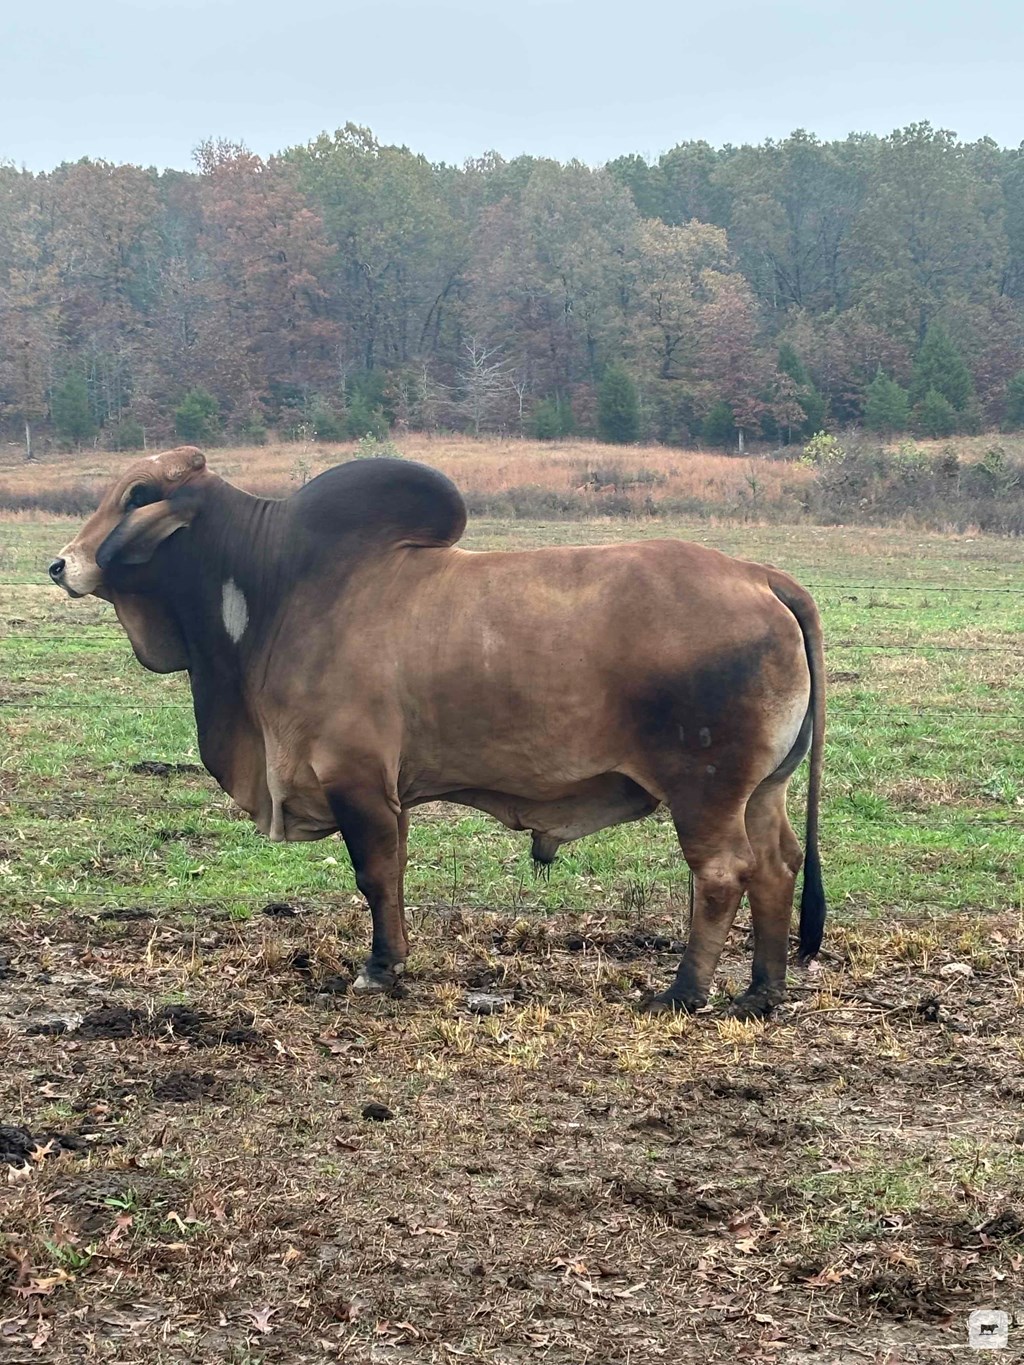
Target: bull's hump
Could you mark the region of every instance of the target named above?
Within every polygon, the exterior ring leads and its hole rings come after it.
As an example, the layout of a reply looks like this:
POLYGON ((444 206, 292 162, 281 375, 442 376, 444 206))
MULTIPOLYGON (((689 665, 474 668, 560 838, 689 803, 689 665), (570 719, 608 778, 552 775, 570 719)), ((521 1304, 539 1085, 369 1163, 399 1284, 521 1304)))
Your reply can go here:
POLYGON ((466 525, 466 506, 456 486, 440 471, 416 462, 383 458, 358 460, 332 468, 309 483, 291 498, 291 512, 303 530, 333 539, 355 533, 368 542, 444 547, 452 545, 461 537, 466 525))

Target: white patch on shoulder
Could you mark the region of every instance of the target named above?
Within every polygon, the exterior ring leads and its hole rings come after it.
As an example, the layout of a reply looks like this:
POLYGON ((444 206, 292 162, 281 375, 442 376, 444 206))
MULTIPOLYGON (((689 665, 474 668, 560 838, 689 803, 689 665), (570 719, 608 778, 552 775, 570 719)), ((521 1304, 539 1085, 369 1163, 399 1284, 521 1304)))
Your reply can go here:
POLYGON ((222 591, 222 618, 224 626, 231 640, 236 644, 240 641, 248 625, 249 616, 245 597, 233 580, 229 579, 224 583, 222 591))

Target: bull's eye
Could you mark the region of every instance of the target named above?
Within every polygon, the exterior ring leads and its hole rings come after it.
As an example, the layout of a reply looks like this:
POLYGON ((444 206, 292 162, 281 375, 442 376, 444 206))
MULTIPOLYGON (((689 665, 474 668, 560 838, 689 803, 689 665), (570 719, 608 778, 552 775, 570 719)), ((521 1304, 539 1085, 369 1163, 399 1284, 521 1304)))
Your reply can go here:
POLYGON ((160 495, 151 485, 141 484, 132 488, 129 493, 124 505, 124 511, 130 512, 158 501, 160 495))

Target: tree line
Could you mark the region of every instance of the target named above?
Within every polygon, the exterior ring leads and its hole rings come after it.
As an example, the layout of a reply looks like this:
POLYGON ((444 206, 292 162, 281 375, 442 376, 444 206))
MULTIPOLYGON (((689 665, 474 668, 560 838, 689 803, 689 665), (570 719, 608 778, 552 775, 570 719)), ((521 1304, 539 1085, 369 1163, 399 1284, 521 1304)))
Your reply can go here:
POLYGON ((597 168, 530 157, 487 156, 458 167, 433 163, 354 124, 264 160, 238 145, 211 141, 197 149, 194 172, 165 171, 86 160, 37 174, 0 164, 0 422, 8 440, 48 438, 128 449, 163 439, 265 441, 268 430, 331 441, 404 427, 558 436, 593 432, 612 440, 731 446, 746 440, 788 441, 846 423, 929 435, 1024 425, 1024 149, 1004 150, 988 139, 968 144, 923 122, 890 134, 824 142, 801 130, 783 141, 738 147, 683 142, 653 162, 631 155, 597 168))

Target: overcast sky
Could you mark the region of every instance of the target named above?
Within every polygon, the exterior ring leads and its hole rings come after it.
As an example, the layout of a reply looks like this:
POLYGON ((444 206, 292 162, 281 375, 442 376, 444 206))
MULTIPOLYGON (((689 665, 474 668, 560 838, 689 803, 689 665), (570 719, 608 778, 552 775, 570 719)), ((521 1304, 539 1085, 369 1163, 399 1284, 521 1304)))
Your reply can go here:
POLYGON ((1020 0, 810 0, 491 0, 376 0, 91 0, 0 0, 0 159, 40 170, 84 156, 149 165, 187 167, 195 144, 208 136, 227 137, 266 155, 352 121, 370 126, 381 141, 403 143, 435 160, 457 162, 493 149, 509 158, 523 152, 598 163, 632 150, 654 157, 680 141, 756 142, 804 127, 828 138, 859 130, 883 133, 923 118, 972 139, 986 134, 1011 147, 1024 141, 1024 3, 1020 0))

